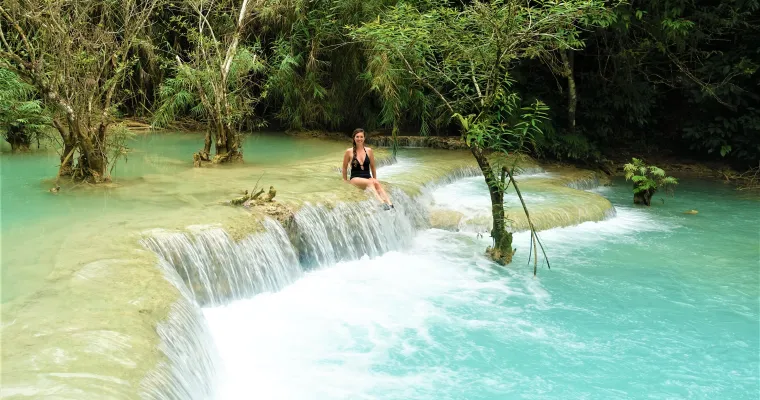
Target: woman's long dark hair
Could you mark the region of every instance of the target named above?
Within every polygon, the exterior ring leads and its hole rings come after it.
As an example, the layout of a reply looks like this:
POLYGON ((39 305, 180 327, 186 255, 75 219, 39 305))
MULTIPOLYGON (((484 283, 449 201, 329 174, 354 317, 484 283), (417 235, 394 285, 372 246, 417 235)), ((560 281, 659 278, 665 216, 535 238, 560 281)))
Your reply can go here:
MULTIPOLYGON (((357 166, 359 165, 357 157, 357 149, 355 140, 355 136, 359 133, 364 133, 364 131, 362 128, 358 128, 353 131, 352 136, 353 150, 352 165, 357 166)), ((367 156, 367 154, 365 154, 365 159, 367 156)), ((363 169, 363 165, 361 165, 362 170, 363 169)))

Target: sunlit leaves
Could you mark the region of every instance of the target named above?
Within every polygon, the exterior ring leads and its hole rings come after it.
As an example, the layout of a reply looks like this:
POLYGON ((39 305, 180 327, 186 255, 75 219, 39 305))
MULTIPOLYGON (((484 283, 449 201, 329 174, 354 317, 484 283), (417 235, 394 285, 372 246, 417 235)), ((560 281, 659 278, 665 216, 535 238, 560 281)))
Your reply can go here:
POLYGON ((672 176, 667 176, 664 170, 656 166, 644 164, 644 161, 638 158, 632 158, 632 162, 624 164, 625 179, 634 182, 633 192, 638 193, 651 190, 657 190, 663 187, 667 189, 674 185, 678 184, 678 180, 672 176))
POLYGON ((614 18, 601 1, 546 1, 528 2, 498 0, 490 2, 476 1, 455 9, 447 1, 429 1, 426 7, 416 7, 410 3, 402 3, 389 9, 375 20, 351 28, 351 37, 363 43, 372 57, 368 71, 374 89, 382 94, 385 102, 398 103, 402 87, 424 91, 437 102, 441 114, 458 121, 466 141, 481 147, 499 151, 519 151, 540 131, 541 121, 547 118, 548 107, 539 101, 529 105, 523 105, 519 95, 510 88, 509 70, 516 60, 527 58, 550 58, 555 50, 583 46, 579 36, 579 27, 609 24, 614 18))

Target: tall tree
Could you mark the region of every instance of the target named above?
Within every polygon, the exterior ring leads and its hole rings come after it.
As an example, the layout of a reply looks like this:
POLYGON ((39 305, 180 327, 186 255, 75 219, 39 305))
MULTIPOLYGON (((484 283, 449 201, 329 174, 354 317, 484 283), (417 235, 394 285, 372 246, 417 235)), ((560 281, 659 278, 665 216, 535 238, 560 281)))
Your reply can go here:
POLYGON ((173 22, 185 31, 191 47, 185 59, 179 54, 175 54, 176 68, 174 77, 167 80, 160 90, 161 103, 154 117, 155 125, 166 125, 180 112, 188 109, 208 123, 203 149, 195 155, 196 161, 209 161, 212 139, 216 153, 212 162, 219 163, 242 161, 241 140, 238 124, 246 117, 252 118, 253 105, 262 97, 253 95, 252 87, 258 84, 251 74, 262 70, 264 65, 256 47, 243 45, 242 41, 256 8, 254 0, 224 1, 219 2, 206 0, 187 0, 182 4, 190 10, 184 17, 174 17, 173 22))
POLYGON ((508 180, 506 165, 492 164, 495 159, 488 156, 490 152, 521 151, 538 129, 538 124, 545 114, 545 108, 539 101, 528 106, 510 87, 510 71, 515 61, 525 58, 541 57, 546 58, 563 50, 582 47, 577 20, 582 13, 601 13, 605 11, 604 2, 581 0, 561 2, 551 1, 524 2, 515 0, 475 1, 458 8, 452 8, 446 0, 425 2, 425 9, 420 9, 406 3, 395 6, 376 19, 352 30, 352 36, 364 43, 372 57, 387 57, 393 68, 374 69, 368 73, 383 74, 381 86, 413 87, 422 86, 440 100, 441 113, 456 120, 483 174, 491 196, 493 223, 491 234, 495 245, 490 250, 491 258, 500 263, 509 263, 513 254, 511 233, 506 230, 503 199, 508 180))
POLYGON ((7 0, 0 7, 0 65, 16 73, 25 81, 33 86, 55 112, 53 123, 63 142, 59 175, 97 183, 110 180, 110 167, 124 151, 124 136, 118 134, 119 130, 110 130, 117 96, 116 89, 124 79, 130 65, 129 50, 139 41, 144 39, 143 32, 154 9, 161 0, 100 0, 73 2, 65 0, 7 0))

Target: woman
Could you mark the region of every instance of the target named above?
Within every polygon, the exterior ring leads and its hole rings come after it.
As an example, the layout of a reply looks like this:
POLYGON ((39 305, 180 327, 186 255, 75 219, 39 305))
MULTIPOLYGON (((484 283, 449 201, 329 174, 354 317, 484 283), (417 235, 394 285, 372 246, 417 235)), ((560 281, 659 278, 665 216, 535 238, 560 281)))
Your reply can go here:
POLYGON ((395 208, 377 178, 376 167, 373 150, 364 146, 365 136, 363 129, 358 128, 354 130, 352 135, 353 147, 346 150, 344 154, 342 172, 343 180, 348 182, 361 189, 371 188, 378 199, 382 202, 385 209, 395 208), (350 161, 351 165, 350 180, 347 176, 347 167, 350 161))

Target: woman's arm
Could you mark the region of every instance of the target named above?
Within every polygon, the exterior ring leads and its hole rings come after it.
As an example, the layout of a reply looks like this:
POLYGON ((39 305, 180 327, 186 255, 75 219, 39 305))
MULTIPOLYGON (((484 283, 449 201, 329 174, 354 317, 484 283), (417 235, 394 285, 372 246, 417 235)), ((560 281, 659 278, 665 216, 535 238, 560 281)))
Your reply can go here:
POLYGON ((346 150, 345 154, 344 152, 342 171, 342 177, 344 181, 348 181, 347 176, 347 168, 349 161, 351 157, 349 153, 349 150, 346 150))
POLYGON ((377 179, 376 166, 375 167, 374 151, 371 149, 365 149, 369 152, 368 156, 370 157, 372 178, 377 179))

